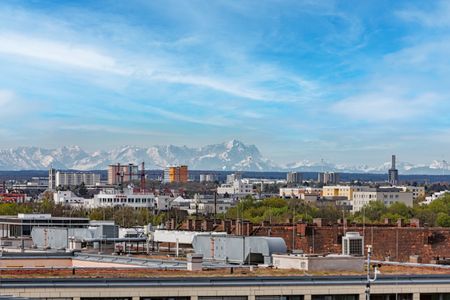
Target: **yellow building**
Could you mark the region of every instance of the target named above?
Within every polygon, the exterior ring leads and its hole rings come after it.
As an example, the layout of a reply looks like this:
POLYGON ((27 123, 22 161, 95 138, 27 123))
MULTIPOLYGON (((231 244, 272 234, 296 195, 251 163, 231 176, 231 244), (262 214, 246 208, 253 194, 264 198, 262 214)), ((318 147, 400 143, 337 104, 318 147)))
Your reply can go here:
POLYGON ((339 185, 335 186, 324 186, 323 189, 323 197, 347 197, 348 200, 353 200, 353 193, 355 192, 359 192, 367 190, 370 187, 366 186, 342 186, 339 185))

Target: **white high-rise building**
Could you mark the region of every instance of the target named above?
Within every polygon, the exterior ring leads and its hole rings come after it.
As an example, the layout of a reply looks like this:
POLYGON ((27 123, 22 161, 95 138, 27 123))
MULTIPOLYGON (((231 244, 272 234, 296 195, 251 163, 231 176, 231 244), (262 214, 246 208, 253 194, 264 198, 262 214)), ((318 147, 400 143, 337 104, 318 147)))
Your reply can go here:
POLYGON ((58 187, 67 187, 79 185, 83 183, 87 186, 95 186, 100 184, 100 175, 92 172, 80 172, 58 171, 54 169, 49 169, 49 182, 48 187, 50 190, 54 190, 58 187))

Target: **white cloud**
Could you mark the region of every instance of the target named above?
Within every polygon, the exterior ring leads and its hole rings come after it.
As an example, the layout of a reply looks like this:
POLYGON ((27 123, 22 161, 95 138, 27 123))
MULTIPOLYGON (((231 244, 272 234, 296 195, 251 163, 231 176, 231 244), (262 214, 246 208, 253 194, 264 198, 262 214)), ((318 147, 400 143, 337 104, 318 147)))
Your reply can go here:
POLYGON ((233 124, 233 122, 231 119, 227 119, 221 116, 215 116, 214 118, 198 116, 198 117, 187 115, 182 114, 175 112, 155 107, 145 106, 145 110, 152 113, 162 116, 169 119, 191 123, 199 124, 203 125, 224 126, 229 126, 233 124))
POLYGON ((90 46, 84 46, 52 40, 35 38, 28 36, 15 33, 6 33, 0 33, 0 53, 25 57, 32 59, 36 59, 63 65, 68 65, 74 67, 99 71, 105 71, 120 75, 128 75, 130 71, 118 65, 116 61, 113 57, 104 54, 90 46))
POLYGON ((406 21, 413 22, 417 22, 425 26, 437 28, 438 27, 450 27, 450 1, 432 1, 428 2, 426 1, 422 3, 427 3, 436 4, 435 8, 430 11, 425 11, 424 9, 412 8, 405 9, 397 12, 397 15, 402 19, 406 21))
POLYGON ((3 109, 13 101, 14 97, 14 93, 13 93, 10 91, 4 90, 0 90, 0 107, 3 109))
POLYGON ((361 120, 369 122, 402 121, 406 121, 416 117, 425 116, 437 106, 441 99, 436 94, 424 94, 414 97, 409 97, 403 94, 393 94, 389 91, 385 92, 371 93, 354 96, 335 103, 331 108, 334 112, 355 120, 361 120))

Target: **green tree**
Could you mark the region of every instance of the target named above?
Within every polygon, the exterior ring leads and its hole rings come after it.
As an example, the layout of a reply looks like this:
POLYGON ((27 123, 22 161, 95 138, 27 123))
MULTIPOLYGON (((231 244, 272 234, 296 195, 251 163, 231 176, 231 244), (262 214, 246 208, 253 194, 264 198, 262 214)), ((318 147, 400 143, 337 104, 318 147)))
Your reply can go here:
POLYGON ((450 227, 450 216, 448 214, 444 213, 440 212, 442 213, 438 213, 436 221, 438 226, 445 227, 450 227))

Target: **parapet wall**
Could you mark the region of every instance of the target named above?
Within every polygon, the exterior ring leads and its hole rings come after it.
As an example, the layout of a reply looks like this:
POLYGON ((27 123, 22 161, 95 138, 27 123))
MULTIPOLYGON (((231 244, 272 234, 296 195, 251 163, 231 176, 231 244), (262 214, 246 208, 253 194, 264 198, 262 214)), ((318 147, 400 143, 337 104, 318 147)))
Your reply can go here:
POLYGON ((304 223, 290 224, 270 224, 266 222, 259 224, 253 224, 247 221, 237 220, 215 220, 197 220, 184 223, 181 228, 186 230, 199 229, 205 231, 223 231, 230 234, 283 237, 289 250, 294 249, 301 250, 305 253, 342 253, 342 236, 349 231, 359 232, 364 238, 365 245, 372 245, 374 258, 383 260, 387 259, 406 262, 414 258, 417 262, 430 263, 438 258, 450 258, 450 228, 430 227, 421 227, 418 221, 414 220, 407 226, 400 221, 394 225, 387 222, 386 224, 365 226, 358 224, 347 225, 344 221, 339 224, 330 224, 317 218, 313 225, 304 223))

